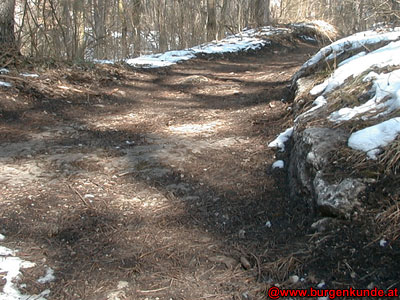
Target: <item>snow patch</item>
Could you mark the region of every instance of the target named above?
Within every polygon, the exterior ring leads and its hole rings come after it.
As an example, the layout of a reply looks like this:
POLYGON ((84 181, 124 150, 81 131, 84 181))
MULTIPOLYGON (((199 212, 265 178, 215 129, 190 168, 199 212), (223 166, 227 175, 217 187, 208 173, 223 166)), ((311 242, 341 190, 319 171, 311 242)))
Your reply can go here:
MULTIPOLYGON (((156 68, 169 66, 174 64, 194 58, 198 55, 207 54, 216 54, 233 53, 243 51, 256 50, 271 43, 268 39, 268 37, 289 32, 289 29, 285 28, 275 28, 270 26, 266 26, 258 29, 248 29, 234 35, 229 36, 219 41, 215 41, 191 48, 183 50, 177 50, 156 54, 146 55, 126 60, 127 64, 137 67, 148 68, 156 68)), ((311 27, 315 28, 316 24, 309 23, 309 24, 302 23, 295 25, 299 27, 311 27)), ((313 38, 304 36, 301 38, 308 40, 314 40, 313 38)))
POLYGON ((274 162, 272 166, 272 169, 278 169, 276 168, 280 169, 283 169, 285 164, 284 165, 284 161, 280 160, 279 160, 275 162, 274 162))
POLYGON ((11 84, 6 82, 0 81, 0 86, 6 87, 10 87, 13 85, 11 84))
POLYGON ((285 150, 285 143, 290 139, 293 134, 294 129, 295 128, 291 127, 279 135, 275 140, 270 143, 269 143, 268 147, 273 148, 279 148, 280 152, 284 152, 285 150))
POLYGON ((400 64, 400 45, 400 41, 396 42, 393 42, 388 45, 363 56, 360 56, 342 65, 323 83, 314 87, 311 91, 312 96, 323 92, 325 94, 330 92, 342 85, 347 79, 361 75, 364 72, 373 67, 386 67, 400 64))
POLYGON ((43 284, 54 281, 55 279, 54 272, 55 271, 50 268, 47 268, 46 273, 46 275, 42 277, 37 280, 39 283, 43 284))
POLYGON ((38 78, 39 76, 38 74, 24 73, 19 74, 24 77, 34 78, 38 78))
MULTIPOLYGON (((30 268, 34 267, 35 265, 33 262, 25 261, 16 256, 17 251, 7 248, 3 246, 0 246, 0 274, 3 274, 3 279, 6 281, 0 294, 0 300, 46 300, 45 296, 46 297, 50 294, 50 290, 45 290, 38 295, 29 295, 21 294, 18 288, 18 280, 20 279, 21 269, 30 268)), ((43 282, 39 281, 41 279, 37 280, 42 283, 48 282, 55 279, 51 269, 48 269, 45 277, 41 278, 43 282)), ((1 235, 0 236, 5 237, 1 235)))
POLYGON ((318 109, 326 105, 327 103, 327 101, 324 96, 319 96, 313 103, 313 107, 307 111, 298 116, 294 121, 296 123, 299 119, 308 115, 318 109))
POLYGON ((386 247, 388 243, 385 239, 382 239, 382 241, 381 239, 379 243, 381 247, 386 247))
POLYGON ((400 108, 400 69, 386 74, 378 74, 374 72, 369 73, 363 80, 366 81, 374 79, 373 86, 371 92, 375 93, 374 97, 362 105, 352 108, 343 108, 331 114, 329 120, 333 122, 338 122, 347 121, 359 115, 366 113, 380 112, 376 117, 388 114, 400 108), (386 102, 382 103, 383 100, 387 100, 386 102))
POLYGON ((400 39, 400 28, 396 28, 391 31, 384 33, 380 33, 376 31, 368 31, 357 33, 353 35, 339 40, 335 42, 330 45, 323 48, 314 56, 309 60, 301 67, 300 71, 308 68, 313 66, 317 64, 322 60, 327 59, 333 59, 339 55, 344 52, 344 48, 348 51, 373 44, 383 41, 395 41, 400 39))
POLYGON ((9 72, 9 70, 4 68, 0 68, 0 74, 8 74, 9 72))
POLYGON ((379 153, 381 148, 386 146, 390 143, 393 142, 400 133, 400 117, 394 118, 376 125, 366 128, 356 132, 351 135, 348 141, 348 146, 353 149, 362 151, 366 152, 368 156, 372 159, 376 160, 379 153))
POLYGON ((99 64, 114 64, 115 62, 111 60, 106 60, 94 59, 93 62, 99 64))
POLYGON ((1 234, 0 235, 0 241, 4 241, 5 240, 5 236, 1 234))

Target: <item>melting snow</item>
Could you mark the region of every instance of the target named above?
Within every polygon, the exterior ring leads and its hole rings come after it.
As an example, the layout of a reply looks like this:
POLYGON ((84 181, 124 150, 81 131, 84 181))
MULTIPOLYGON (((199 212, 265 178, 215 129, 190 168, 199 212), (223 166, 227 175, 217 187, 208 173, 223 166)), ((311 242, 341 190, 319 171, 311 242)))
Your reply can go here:
POLYGON ((6 82, 0 81, 0 86, 6 87, 10 87, 13 85, 11 84, 6 82))
POLYGON ((9 70, 4 68, 0 68, 0 74, 5 74, 9 73, 9 70))
POLYGON ((285 150, 285 143, 290 139, 293 134, 293 132, 294 128, 292 127, 282 133, 273 141, 267 145, 271 148, 279 148, 281 152, 284 152, 285 150))
POLYGON ((319 96, 313 103, 313 107, 307 111, 303 113, 296 118, 294 122, 296 123, 299 119, 300 118, 304 117, 308 115, 314 111, 326 105, 327 103, 327 101, 324 96, 319 96))
POLYGON ((386 74, 383 73, 379 75, 374 72, 369 73, 364 79, 364 81, 374 80, 373 86, 371 92, 375 93, 374 97, 362 105, 352 108, 343 108, 331 114, 329 118, 331 121, 336 122, 347 121, 358 115, 368 112, 369 113, 380 111, 380 113, 376 116, 381 116, 392 112, 400 108, 400 69, 386 74), (385 99, 387 101, 382 103, 385 99))
POLYGON ((19 74, 24 77, 37 78, 40 76, 38 74, 24 73, 19 74))
POLYGON ((303 70, 312 66, 318 63, 322 60, 327 58, 332 59, 341 54, 346 50, 347 51, 361 47, 365 46, 366 47, 370 44, 374 44, 383 41, 394 41, 400 39, 400 28, 395 28, 393 31, 385 33, 381 33, 374 31, 369 31, 361 32, 345 38, 339 40, 335 42, 330 45, 323 48, 314 56, 303 65, 301 69, 303 70))
POLYGON ((94 59, 93 61, 94 63, 103 64, 114 64, 114 61, 108 60, 104 60, 94 59))
MULTIPOLYGON (((0 300, 46 300, 46 296, 50 295, 50 290, 46 290, 38 295, 25 295, 21 294, 18 288, 17 282, 20 277, 20 269, 29 268, 36 266, 33 262, 25 261, 16 256, 17 251, 12 250, 3 246, 0 246, 0 274, 3 274, 3 278, 5 282, 2 293, 0 291, 0 300)), ((43 280, 49 280, 42 283, 44 283, 54 279, 54 275, 48 270, 45 277, 43 277, 43 280)))
MULTIPOLYGON (((346 79, 360 75, 372 67, 386 67, 400 64, 400 41, 396 42, 393 42, 388 45, 363 56, 360 56, 342 65, 337 69, 334 72, 325 82, 315 87, 311 90, 311 95, 316 95, 322 92, 325 94, 342 85, 346 79)), ((398 32, 399 36, 400 32, 398 32)))
POLYGON ((37 281, 42 284, 43 284, 54 281, 55 279, 54 272, 55 271, 50 268, 47 268, 46 273, 46 275, 45 276, 38 279, 37 281))
POLYGON ((278 169, 276 168, 283 169, 284 167, 284 161, 280 160, 279 160, 275 162, 274 162, 272 166, 272 169, 278 169))
MULTIPOLYGON (((237 34, 229 36, 219 41, 215 41, 184 50, 170 51, 164 53, 141 56, 133 59, 129 59, 126 61, 129 65, 146 68, 154 68, 170 66, 179 62, 194 58, 200 54, 220 54, 237 52, 241 51, 256 50, 261 48, 266 45, 271 43, 268 39, 269 36, 277 35, 289 32, 289 29, 285 28, 275 28, 270 26, 266 26, 258 29, 249 29, 237 34)), ((308 23, 294 24, 298 27, 304 27, 327 26, 327 23, 323 22, 321 23, 315 22, 313 23, 308 23)), ((309 37, 303 36, 303 39, 314 39, 309 37)))
POLYGON ((380 246, 382 247, 386 247, 388 243, 385 239, 381 239, 383 240, 380 240, 380 246))
POLYGON ((386 146, 390 143, 393 142, 400 133, 400 117, 394 118, 376 125, 366 128, 356 132, 351 135, 348 141, 348 146, 354 149, 359 150, 366 152, 368 156, 372 159, 377 159, 376 155, 380 153, 380 148, 386 146))
POLYGON ((0 241, 4 241, 5 237, 4 235, 0 234, 0 241))

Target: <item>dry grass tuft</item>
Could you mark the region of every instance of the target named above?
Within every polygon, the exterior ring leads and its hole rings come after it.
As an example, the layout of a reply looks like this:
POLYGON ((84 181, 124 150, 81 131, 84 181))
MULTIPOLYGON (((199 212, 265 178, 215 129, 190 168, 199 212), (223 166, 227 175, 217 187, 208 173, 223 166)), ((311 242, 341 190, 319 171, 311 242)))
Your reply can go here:
POLYGON ((384 152, 381 156, 379 162, 379 163, 383 165, 385 169, 385 174, 392 174, 397 175, 399 170, 400 170, 400 138, 397 138, 394 142, 387 146, 387 147, 384 152))
POLYGON ((266 264, 262 267, 264 272, 279 282, 283 282, 292 274, 298 274, 301 270, 302 263, 299 259, 292 255, 288 255, 290 256, 283 257, 275 261, 266 264))
POLYGON ((391 200, 392 205, 383 212, 377 218, 378 223, 384 228, 382 235, 384 237, 391 240, 396 240, 400 238, 400 202, 398 198, 396 200, 393 196, 391 200))

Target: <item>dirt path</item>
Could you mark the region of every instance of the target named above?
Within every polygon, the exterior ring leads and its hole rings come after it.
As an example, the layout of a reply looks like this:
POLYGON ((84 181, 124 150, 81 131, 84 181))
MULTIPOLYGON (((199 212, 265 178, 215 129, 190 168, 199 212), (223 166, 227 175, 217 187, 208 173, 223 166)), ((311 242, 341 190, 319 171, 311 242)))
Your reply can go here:
POLYGON ((8 239, 2 244, 14 249, 21 249, 21 256, 39 265, 35 270, 24 270, 26 293, 39 293, 45 287, 31 279, 48 265, 55 270, 56 281, 45 286, 51 289, 51 299, 263 299, 268 284, 284 280, 301 269, 301 258, 305 253, 302 209, 287 200, 284 173, 270 171, 270 166, 275 160, 273 151, 266 146, 287 124, 287 104, 282 103, 290 77, 314 49, 302 48, 289 54, 261 52, 256 55, 214 60, 196 60, 161 71, 125 72, 123 77, 99 87, 99 95, 44 99, 17 110, 5 111, 0 133, 0 159, 1 227, 8 239))

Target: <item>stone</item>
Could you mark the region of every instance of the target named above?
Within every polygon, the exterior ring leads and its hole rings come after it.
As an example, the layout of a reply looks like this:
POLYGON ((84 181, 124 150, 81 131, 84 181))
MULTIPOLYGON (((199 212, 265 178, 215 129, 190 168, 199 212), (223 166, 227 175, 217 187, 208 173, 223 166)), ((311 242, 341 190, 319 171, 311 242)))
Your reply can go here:
POLYGON ((330 184, 325 181, 322 176, 321 171, 319 171, 314 180, 314 186, 317 205, 322 212, 328 215, 349 217, 349 215, 359 203, 357 199, 358 195, 366 189, 366 185, 361 180, 357 179, 347 178, 336 184, 330 184))
POLYGON ((366 184, 361 179, 353 178, 345 178, 338 182, 331 183, 324 179, 323 174, 330 162, 330 158, 333 152, 341 145, 345 145, 349 135, 340 129, 336 129, 313 127, 299 132, 295 130, 293 137, 293 145, 290 156, 289 171, 289 179, 292 197, 300 196, 306 199, 307 204, 312 208, 316 207, 319 211, 328 216, 349 217, 351 213, 359 204, 358 197, 366 188, 366 184))

